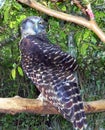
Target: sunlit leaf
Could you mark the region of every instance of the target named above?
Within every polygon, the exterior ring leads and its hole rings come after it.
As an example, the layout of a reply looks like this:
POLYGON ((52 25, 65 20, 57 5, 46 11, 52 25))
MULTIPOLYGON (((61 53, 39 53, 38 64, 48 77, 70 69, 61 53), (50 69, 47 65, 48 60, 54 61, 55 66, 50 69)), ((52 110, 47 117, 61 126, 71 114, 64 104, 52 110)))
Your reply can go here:
POLYGON ((62 9, 62 11, 66 11, 66 6, 63 6, 62 9))
POLYGON ((85 32, 83 32, 83 40, 87 40, 90 36, 90 30, 85 30, 85 32))
POLYGON ((17 21, 20 23, 22 20, 26 18, 26 15, 23 14, 17 17, 17 21))
POLYGON ((16 69, 12 69, 11 74, 11 75, 14 81, 16 78, 16 69))
POLYGON ((7 22, 9 17, 9 13, 10 7, 9 5, 5 10, 4 15, 4 22, 7 22))
POLYGON ((14 6, 17 10, 21 10, 22 8, 21 4, 20 4, 16 2, 13 4, 13 8, 14 6))
POLYGON ((18 69, 17 67, 19 75, 22 76, 23 76, 23 72, 22 68, 18 66, 18 69))
POLYGON ((15 27, 16 25, 16 21, 11 21, 9 25, 11 29, 15 27))

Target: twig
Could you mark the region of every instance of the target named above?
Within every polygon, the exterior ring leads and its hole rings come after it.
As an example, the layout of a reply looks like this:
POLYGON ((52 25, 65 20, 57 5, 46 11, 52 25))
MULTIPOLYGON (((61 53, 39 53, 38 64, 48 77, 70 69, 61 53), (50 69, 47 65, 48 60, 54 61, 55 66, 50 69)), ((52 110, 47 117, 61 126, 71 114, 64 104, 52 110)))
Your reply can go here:
POLYGON ((53 10, 48 8, 49 7, 44 6, 37 2, 32 0, 16 0, 27 5, 42 12, 54 17, 64 20, 69 22, 73 22, 75 23, 83 26, 86 27, 94 32, 101 40, 101 41, 105 42, 105 35, 103 31, 98 27, 97 23, 93 20, 91 20, 89 21, 84 18, 77 16, 70 15, 65 13, 53 10))
POLYGON ((87 7, 86 11, 88 14, 90 18, 90 20, 94 20, 94 16, 91 6, 91 4, 90 3, 85 6, 87 7))
POLYGON ((76 6, 80 8, 82 12, 86 15, 87 13, 86 14, 86 9, 79 3, 81 2, 77 0, 73 0, 73 3, 77 5, 76 6))

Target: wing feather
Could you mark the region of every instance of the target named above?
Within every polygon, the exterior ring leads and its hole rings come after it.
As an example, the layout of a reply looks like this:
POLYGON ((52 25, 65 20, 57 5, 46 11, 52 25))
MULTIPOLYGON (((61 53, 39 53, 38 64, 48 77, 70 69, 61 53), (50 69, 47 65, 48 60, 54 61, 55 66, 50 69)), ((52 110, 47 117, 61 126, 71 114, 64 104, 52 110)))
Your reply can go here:
POLYGON ((42 42, 41 38, 30 36, 21 41, 20 46, 21 51, 22 55, 22 66, 24 70, 27 75, 33 82, 44 96, 46 97, 49 102, 55 106, 55 107, 64 117, 65 118, 73 123, 75 128, 82 128, 86 123, 86 119, 85 114, 83 108, 83 103, 82 103, 80 95, 78 85, 77 87, 77 82, 73 74, 73 72, 77 66, 76 63, 76 62, 69 54, 62 52, 62 50, 55 46, 48 43, 48 41, 45 42, 45 40, 42 42))

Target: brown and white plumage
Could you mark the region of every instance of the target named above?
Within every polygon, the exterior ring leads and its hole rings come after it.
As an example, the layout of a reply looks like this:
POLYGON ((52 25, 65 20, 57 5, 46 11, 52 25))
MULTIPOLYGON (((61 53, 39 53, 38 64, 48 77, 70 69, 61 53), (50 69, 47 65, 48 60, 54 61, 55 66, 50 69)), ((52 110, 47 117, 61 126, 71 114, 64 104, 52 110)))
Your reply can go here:
POLYGON ((86 125, 86 120, 85 113, 83 107, 83 103, 80 95, 79 90, 75 76, 73 74, 77 67, 76 60, 68 54, 62 51, 58 46, 51 44, 50 43, 46 36, 46 33, 43 19, 42 18, 33 16, 34 17, 29 17, 22 22, 21 30, 22 36, 22 38, 20 42, 21 58, 22 66, 24 71, 27 75, 33 82, 42 94, 63 116, 63 117, 69 121, 71 121, 76 129, 83 129, 86 125))

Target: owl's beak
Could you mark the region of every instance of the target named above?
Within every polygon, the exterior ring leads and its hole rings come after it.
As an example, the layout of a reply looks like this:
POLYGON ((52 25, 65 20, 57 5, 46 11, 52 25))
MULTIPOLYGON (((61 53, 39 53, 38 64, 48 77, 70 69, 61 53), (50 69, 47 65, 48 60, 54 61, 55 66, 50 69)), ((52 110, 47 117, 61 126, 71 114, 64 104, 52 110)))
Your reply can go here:
POLYGON ((35 23, 34 28, 35 33, 37 34, 39 31, 37 23, 35 23))

